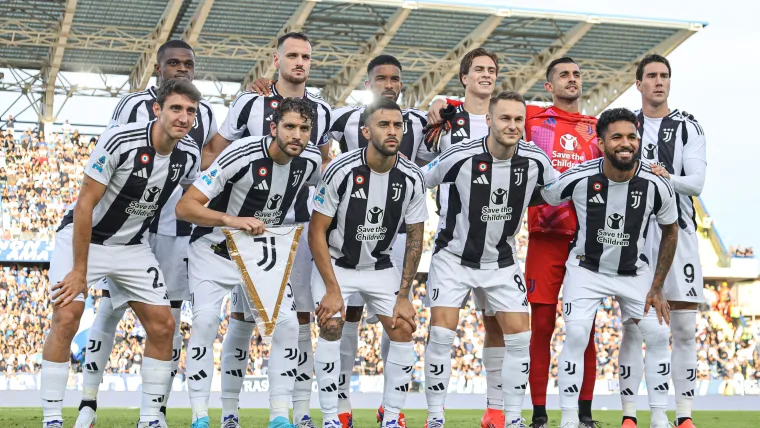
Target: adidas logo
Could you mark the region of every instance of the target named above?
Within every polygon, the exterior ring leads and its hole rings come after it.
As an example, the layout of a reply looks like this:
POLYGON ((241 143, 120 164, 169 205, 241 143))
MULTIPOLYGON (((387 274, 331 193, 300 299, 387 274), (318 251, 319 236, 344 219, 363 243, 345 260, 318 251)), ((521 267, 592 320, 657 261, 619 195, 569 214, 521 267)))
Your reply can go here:
POLYGON ((231 375, 237 377, 243 377, 243 374, 241 369, 236 369, 238 370, 232 370, 225 372, 226 374, 231 375))
POLYGON ((296 369, 293 369, 280 374, 282 375, 280 376, 287 377, 295 377, 297 372, 296 369))
POLYGON ((364 188, 360 188, 360 189, 353 193, 351 196, 355 198, 362 199, 367 199, 366 192, 365 194, 364 188))
POLYGON ((514 389, 519 390, 526 390, 527 386, 527 383, 514 387, 514 389))
POLYGON ((273 114, 271 114, 264 120, 270 122, 273 120, 273 114))
POLYGON ((98 371, 98 367, 96 363, 94 362, 93 362, 85 365, 85 369, 89 371, 98 371))
POLYGON ((579 390, 576 384, 573 384, 573 385, 569 387, 564 390, 565 393, 578 393, 579 391, 579 390))
POLYGON ((589 202, 591 202, 599 204, 604 204, 605 202, 601 195, 602 194, 596 194, 595 196, 589 199, 589 202))
POLYGON ((428 387, 429 390, 436 391, 443 391, 445 388, 444 384, 442 382, 435 385, 428 387))
POLYGON ((687 391, 682 394, 683 396, 694 397, 694 389, 690 389, 692 390, 687 391))
POLYGON ((488 180, 485 175, 480 175, 479 177, 474 180, 473 179, 473 183, 479 184, 483 184, 487 185, 490 184, 488 180))
POLYGON ((696 291, 694 287, 693 287, 687 292, 687 296, 690 297, 697 297, 697 295, 696 291))
POLYGON ((263 181, 261 182, 255 186, 254 185, 254 189, 259 190, 269 190, 269 187, 266 181, 263 181))
POLYGON ((163 403, 163 396, 160 396, 152 400, 152 402, 159 403, 163 403))
POLYGON ((408 392, 409 388, 408 384, 405 384, 401 386, 395 388, 395 390, 402 392, 408 392))
POLYGON ((296 376, 296 381, 300 381, 301 382, 310 380, 311 378, 310 376, 304 373, 305 374, 302 374, 297 377, 296 376))
POLYGON ((348 399, 346 394, 344 393, 339 393, 338 396, 339 399, 343 399, 344 400, 348 399))
POLYGON ((326 392, 333 392, 337 390, 337 387, 334 382, 326 387, 321 389, 321 391, 326 392))
POLYGON ((206 375, 205 371, 201 370, 198 374, 191 376, 190 377, 191 380, 198 381, 207 377, 207 373, 206 375))
POLYGON ((626 390, 621 391, 621 395, 627 396, 631 396, 634 395, 633 391, 629 388, 624 389, 626 390))
POLYGON ((669 386, 667 382, 660 385, 655 388, 656 391, 667 391, 669 390, 669 386))
POLYGON ((139 170, 134 172, 132 175, 140 178, 148 178, 147 175, 145 168, 143 168, 139 170))
POLYGON ((465 138, 469 138, 467 133, 463 127, 453 134, 453 136, 465 138))

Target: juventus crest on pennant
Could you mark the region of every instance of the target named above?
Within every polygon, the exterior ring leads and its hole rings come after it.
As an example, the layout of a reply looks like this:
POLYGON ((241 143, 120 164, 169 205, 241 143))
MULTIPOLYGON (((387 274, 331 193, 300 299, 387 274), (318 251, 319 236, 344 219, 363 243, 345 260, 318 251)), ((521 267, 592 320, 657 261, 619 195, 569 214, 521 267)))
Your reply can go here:
POLYGON ((289 277, 303 227, 301 224, 295 226, 267 228, 262 235, 254 236, 239 230, 221 228, 225 235, 230 257, 237 267, 241 280, 241 287, 246 300, 246 319, 255 318, 259 332, 266 344, 270 344, 284 295, 289 289, 289 277))

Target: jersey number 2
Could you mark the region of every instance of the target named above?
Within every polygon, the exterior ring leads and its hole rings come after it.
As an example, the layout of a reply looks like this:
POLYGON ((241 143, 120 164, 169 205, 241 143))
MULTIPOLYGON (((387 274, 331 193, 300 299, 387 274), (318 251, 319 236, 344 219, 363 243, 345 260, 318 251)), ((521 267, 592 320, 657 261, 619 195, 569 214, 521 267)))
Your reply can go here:
POLYGON ((147 269, 147 273, 152 273, 154 276, 152 286, 154 289, 158 288, 163 287, 163 283, 159 283, 159 272, 158 268, 154 267, 151 267, 147 269))

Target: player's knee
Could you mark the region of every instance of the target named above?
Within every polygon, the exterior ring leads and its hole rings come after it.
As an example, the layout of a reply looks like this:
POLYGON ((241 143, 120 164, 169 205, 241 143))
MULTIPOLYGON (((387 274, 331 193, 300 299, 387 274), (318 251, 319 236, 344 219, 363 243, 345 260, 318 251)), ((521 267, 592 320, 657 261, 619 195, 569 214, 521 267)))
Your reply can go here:
POLYGON ((639 321, 638 326, 641 332, 644 342, 649 350, 656 348, 663 348, 667 349, 669 347, 670 333, 669 327, 665 324, 660 324, 656 319, 643 319, 639 321))
POLYGON ((456 334, 457 333, 453 330, 435 326, 434 326, 430 328, 429 339, 429 345, 446 347, 446 349, 450 348, 453 344, 456 334))
POLYGON ((389 333, 389 337, 391 341, 396 342, 407 342, 412 340, 412 336, 415 329, 407 322, 399 320, 394 328, 389 333))
POLYGON ((344 322, 340 317, 336 317, 330 319, 323 324, 320 328, 319 337, 325 340, 330 341, 339 341, 342 335, 342 330, 344 322))
POLYGON ((167 341, 172 342, 176 325, 173 317, 169 311, 165 316, 155 316, 151 317, 150 322, 144 324, 147 336, 152 340, 162 342, 167 341))
POLYGON ((357 307, 351 306, 346 307, 346 322, 357 322, 361 321, 362 316, 364 307, 362 306, 357 307))
POLYGON ((59 334, 62 340, 72 341, 79 327, 81 317, 83 311, 75 309, 70 304, 68 307, 57 309, 54 312, 53 319, 56 333, 59 334))
POLYGON ((586 320, 571 320, 566 322, 566 330, 565 345, 570 344, 579 345, 583 344, 582 348, 585 349, 585 344, 587 344, 590 331, 590 323, 586 320))

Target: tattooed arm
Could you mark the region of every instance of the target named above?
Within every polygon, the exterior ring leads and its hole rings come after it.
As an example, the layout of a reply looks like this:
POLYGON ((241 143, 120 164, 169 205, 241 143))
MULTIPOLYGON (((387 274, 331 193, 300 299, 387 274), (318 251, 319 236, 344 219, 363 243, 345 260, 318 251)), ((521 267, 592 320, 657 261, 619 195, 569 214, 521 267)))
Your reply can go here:
POLYGON ((648 313, 649 307, 653 306, 657 313, 658 319, 662 324, 663 318, 669 325, 670 317, 670 307, 663 294, 663 284, 672 264, 678 240, 678 226, 676 222, 668 225, 660 225, 662 232, 662 237, 660 242, 658 258, 651 289, 647 295, 645 310, 645 314, 648 313))
POLYGON ((419 223, 412 225, 407 225, 407 236, 401 284, 398 295, 398 299, 408 300, 412 284, 417 272, 422 252, 424 229, 424 223, 419 223))

